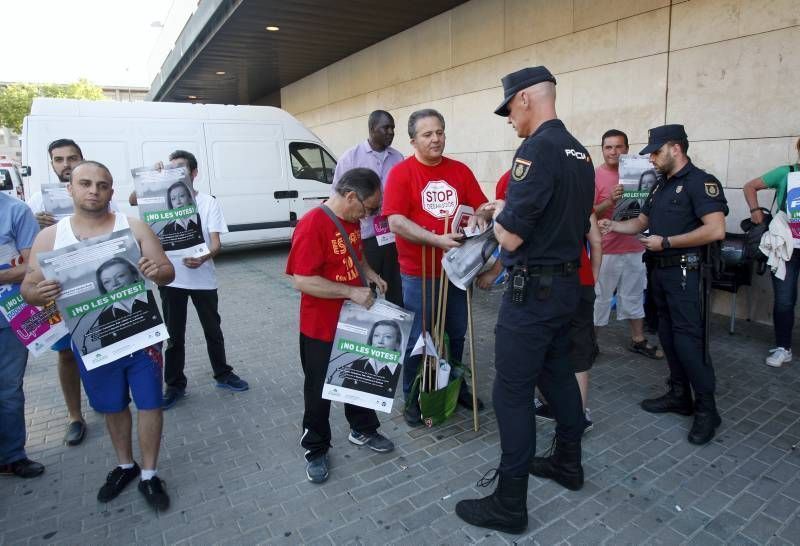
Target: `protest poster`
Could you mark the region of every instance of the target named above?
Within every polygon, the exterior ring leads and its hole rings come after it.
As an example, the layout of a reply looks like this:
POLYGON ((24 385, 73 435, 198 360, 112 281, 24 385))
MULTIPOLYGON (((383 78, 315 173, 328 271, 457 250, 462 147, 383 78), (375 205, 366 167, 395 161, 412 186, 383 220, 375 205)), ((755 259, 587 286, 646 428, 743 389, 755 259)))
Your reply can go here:
POLYGON ((58 220, 71 215, 74 213, 74 205, 72 197, 68 192, 66 184, 56 183, 41 184, 41 193, 43 202, 44 210, 53 216, 58 220))
POLYGON ((324 399, 343 402, 388 413, 391 409, 400 378, 405 351, 408 342, 414 314, 383 299, 378 299, 369 310, 351 301, 345 301, 340 314, 322 395, 324 399))
POLYGON ((786 209, 789 225, 793 239, 797 242, 800 238, 800 172, 789 172, 787 178, 786 201, 786 209))
POLYGON ((202 231, 201 223, 196 204, 191 179, 187 168, 182 166, 157 169, 150 167, 141 167, 132 170, 140 218, 149 225, 160 241, 165 252, 169 255, 179 257, 199 257, 209 253, 202 231))
MULTIPOLYGON (((25 303, 19 290, 20 284, 0 284, 0 311, 17 337, 26 347, 33 356, 38 356, 49 349, 53 344, 67 334, 67 329, 55 305, 52 303, 42 308, 25 303)), ((12 244, 0 245, 0 269, 8 269, 22 263, 22 259, 17 250, 12 244)))
POLYGON ((62 292, 56 301, 59 310, 88 371, 166 339, 168 335, 149 285, 139 272, 137 265, 141 256, 138 245, 129 228, 108 234, 92 238, 58 249, 40 254, 38 258, 45 278, 56 280, 61 284, 62 292))
POLYGON ((623 185, 624 191, 622 197, 615 206, 612 219, 616 221, 622 221, 637 217, 640 213, 642 204, 649 194, 652 187, 656 184, 658 178, 654 167, 647 156, 631 155, 621 155, 619 159, 619 183, 623 185))

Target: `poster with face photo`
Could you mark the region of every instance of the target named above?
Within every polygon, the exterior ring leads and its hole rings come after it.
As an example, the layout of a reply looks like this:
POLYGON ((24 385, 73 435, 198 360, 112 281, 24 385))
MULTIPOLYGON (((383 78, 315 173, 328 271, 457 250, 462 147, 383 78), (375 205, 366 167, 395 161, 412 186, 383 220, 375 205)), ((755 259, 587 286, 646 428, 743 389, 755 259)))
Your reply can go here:
POLYGON ((66 184, 56 183, 41 184, 41 191, 44 208, 45 211, 52 215, 58 220, 71 215, 74 213, 74 205, 72 197, 68 192, 66 184))
POLYGON ((89 239, 37 256, 45 279, 59 281, 62 291, 56 304, 88 371, 169 338, 149 285, 136 267, 142 255, 130 229, 125 229, 89 239))
POLYGON ((378 299, 369 310, 351 301, 347 301, 342 305, 322 395, 324 399, 343 402, 387 413, 391 411, 394 398, 400 379, 405 352, 413 320, 414 314, 383 299, 378 299))
POLYGON ((169 167, 159 170, 149 167, 142 167, 132 170, 140 218, 151 227, 154 233, 158 236, 164 250, 169 255, 179 257, 198 257, 209 253, 202 231, 201 223, 196 204, 191 179, 187 167, 169 167))
POLYGON ((656 184, 658 177, 654 167, 647 156, 643 156, 631 154, 619 156, 619 182, 624 188, 623 196, 615 206, 612 220, 621 221, 637 217, 640 213, 642 204, 649 194, 652 187, 656 184))
MULTIPOLYGON (((20 284, 0 284, 0 311, 17 337, 26 347, 33 356, 38 356, 46 351, 67 333, 67 329, 55 305, 51 304, 42 308, 25 303, 20 292, 20 284)), ((22 258, 13 243, 0 244, 0 270, 15 267, 22 264, 22 258)))

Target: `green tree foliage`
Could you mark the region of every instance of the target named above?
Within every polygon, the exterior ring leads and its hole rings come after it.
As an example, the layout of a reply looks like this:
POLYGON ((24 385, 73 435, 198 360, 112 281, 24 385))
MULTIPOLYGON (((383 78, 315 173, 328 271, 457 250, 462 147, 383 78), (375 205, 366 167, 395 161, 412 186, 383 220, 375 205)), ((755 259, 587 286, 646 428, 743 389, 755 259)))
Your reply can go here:
POLYGON ((0 126, 5 126, 20 134, 24 117, 30 113, 33 98, 40 97, 69 98, 92 100, 101 100, 105 99, 101 88, 84 79, 82 79, 75 83, 65 84, 42 84, 14 83, 0 89, 0 126))

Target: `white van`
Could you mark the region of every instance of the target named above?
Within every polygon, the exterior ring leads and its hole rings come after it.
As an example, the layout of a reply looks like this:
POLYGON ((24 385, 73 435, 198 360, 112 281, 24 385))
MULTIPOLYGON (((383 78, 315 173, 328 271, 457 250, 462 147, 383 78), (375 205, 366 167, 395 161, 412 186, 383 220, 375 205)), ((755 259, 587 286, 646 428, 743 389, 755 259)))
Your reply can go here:
POLYGON ((23 185, 17 166, 11 161, 0 159, 0 192, 15 198, 23 199, 23 185))
POLYGON ((196 189, 214 196, 220 201, 230 232, 221 236, 225 246, 284 242, 289 240, 297 219, 329 196, 336 162, 333 155, 315 135, 287 112, 274 107, 145 102, 132 103, 40 98, 34 100, 30 115, 25 118, 23 128, 23 163, 26 167, 25 194, 31 195, 40 189, 40 184, 58 181, 50 166, 47 148, 50 142, 59 138, 71 138, 81 147, 85 158, 99 161, 109 167, 114 178, 115 200, 122 210, 137 214, 127 203, 127 197, 134 190, 130 169, 166 160, 172 151, 180 149, 193 153, 198 160, 199 174, 195 182, 196 189))

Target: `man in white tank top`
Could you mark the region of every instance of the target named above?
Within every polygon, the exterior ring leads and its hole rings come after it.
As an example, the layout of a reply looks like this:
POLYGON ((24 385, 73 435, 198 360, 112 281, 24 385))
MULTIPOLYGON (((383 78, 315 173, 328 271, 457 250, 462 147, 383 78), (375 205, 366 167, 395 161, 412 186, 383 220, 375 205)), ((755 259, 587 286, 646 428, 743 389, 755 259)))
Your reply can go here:
MULTIPOLYGON (((152 507, 163 510, 169 506, 169 499, 156 472, 163 420, 161 405, 162 364, 160 346, 156 345, 87 372, 79 354, 75 353, 84 387, 91 406, 104 415, 109 432, 119 463, 108 475, 98 494, 98 501, 107 502, 114 498, 135 478, 141 475, 139 490, 152 507), (139 445, 143 464, 141 468, 132 458, 132 417, 128 406, 131 395, 137 404, 139 445)), ((158 285, 169 284, 174 278, 174 268, 164 253, 158 240, 147 225, 139 220, 109 211, 108 205, 113 193, 113 180, 107 168, 98 162, 84 161, 73 167, 71 180, 68 189, 73 198, 75 214, 41 231, 34 242, 21 291, 25 300, 33 305, 43 305, 57 298, 62 291, 58 281, 45 280, 38 263, 38 254, 82 240, 110 233, 116 229, 130 228, 140 247, 142 256, 137 265, 141 274, 158 285)))

